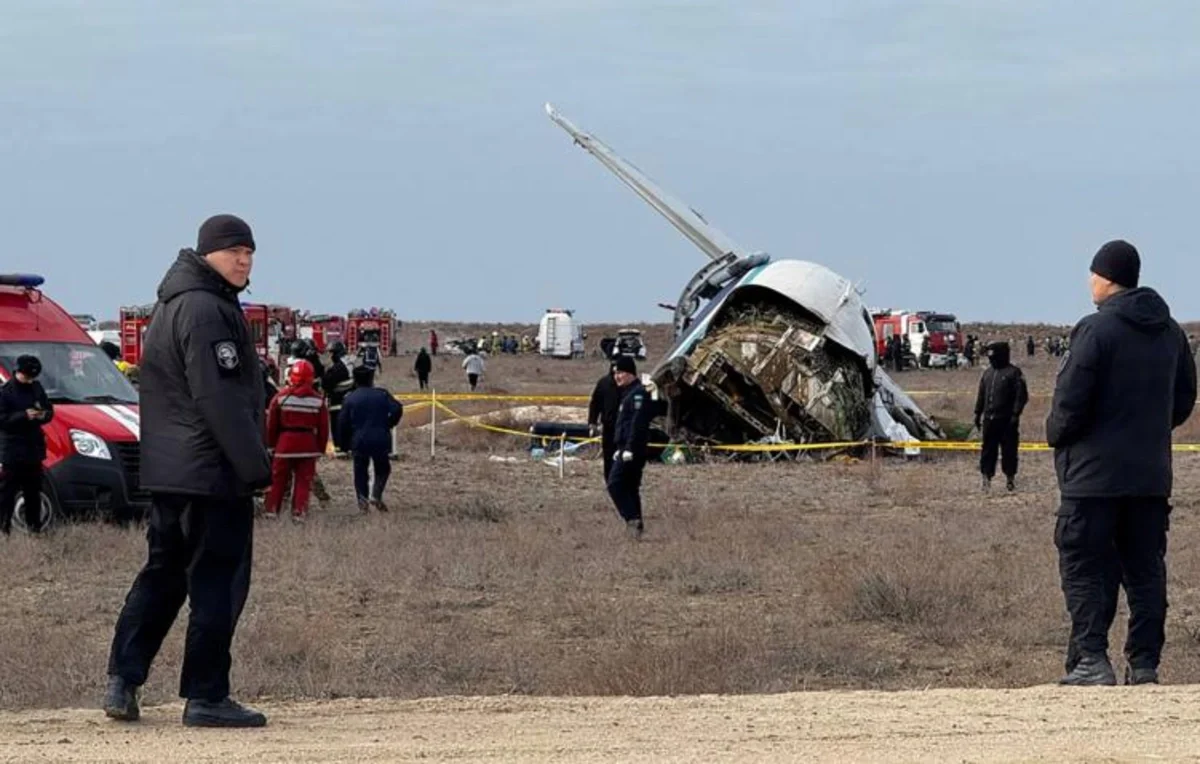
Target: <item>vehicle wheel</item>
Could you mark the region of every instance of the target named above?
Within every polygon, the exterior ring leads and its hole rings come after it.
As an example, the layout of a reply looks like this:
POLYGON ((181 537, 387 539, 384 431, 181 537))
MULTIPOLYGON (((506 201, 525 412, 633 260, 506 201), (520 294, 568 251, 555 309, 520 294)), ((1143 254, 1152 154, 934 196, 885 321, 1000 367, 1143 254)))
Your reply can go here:
MULTIPOLYGON (((48 484, 44 484, 41 494, 41 530, 46 531, 55 526, 61 518, 61 512, 53 495, 52 490, 48 484)), ((24 505, 24 496, 18 495, 12 520, 13 527, 24 534, 30 532, 25 522, 24 505)))

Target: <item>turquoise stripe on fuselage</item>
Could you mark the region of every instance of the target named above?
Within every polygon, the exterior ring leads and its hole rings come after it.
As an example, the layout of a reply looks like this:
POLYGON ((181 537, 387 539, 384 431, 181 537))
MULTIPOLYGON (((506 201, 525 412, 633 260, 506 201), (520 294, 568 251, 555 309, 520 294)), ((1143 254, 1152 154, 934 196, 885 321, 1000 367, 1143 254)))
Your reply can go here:
POLYGON ((757 276, 764 270, 769 263, 765 263, 749 271, 736 281, 727 286, 703 308, 693 326, 687 333, 682 341, 676 344, 664 362, 669 361, 681 355, 690 354, 692 346, 704 337, 709 325, 721 307, 733 291, 743 286, 752 284, 757 276))

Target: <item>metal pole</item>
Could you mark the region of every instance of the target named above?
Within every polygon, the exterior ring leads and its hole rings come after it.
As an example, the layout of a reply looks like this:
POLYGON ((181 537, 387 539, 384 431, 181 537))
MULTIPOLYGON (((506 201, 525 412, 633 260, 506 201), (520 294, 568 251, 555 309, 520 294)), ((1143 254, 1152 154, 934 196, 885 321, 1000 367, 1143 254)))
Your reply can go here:
POLYGON ((437 417, 437 408, 436 391, 434 388, 431 392, 431 403, 430 444, 430 452, 431 460, 435 458, 436 429, 437 417))
POLYGON ((565 475, 565 446, 566 434, 564 430, 560 437, 560 451, 559 455, 560 459, 559 466, 559 475, 560 479, 563 479, 565 475))

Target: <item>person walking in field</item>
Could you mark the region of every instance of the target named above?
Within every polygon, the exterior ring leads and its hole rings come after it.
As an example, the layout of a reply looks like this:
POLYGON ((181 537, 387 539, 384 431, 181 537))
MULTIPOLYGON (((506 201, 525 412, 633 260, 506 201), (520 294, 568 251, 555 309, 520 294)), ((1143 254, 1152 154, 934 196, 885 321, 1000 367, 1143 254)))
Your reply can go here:
POLYGON ((329 413, 324 399, 315 387, 315 370, 308 360, 298 360, 290 367, 288 383, 274 398, 267 414, 267 446, 274 450, 272 469, 272 482, 265 501, 265 518, 272 519, 277 517, 288 486, 292 482, 292 509, 294 522, 303 523, 307 516, 309 496, 314 486, 318 459, 324 455, 329 436, 329 413))
POLYGON ((468 383, 471 391, 475 392, 479 382, 486 369, 485 361, 477 352, 473 352, 463 360, 462 367, 465 371, 468 383))
POLYGON ((339 419, 339 426, 343 429, 342 438, 353 455, 353 474, 359 510, 366 513, 372 507, 381 512, 389 511, 382 497, 391 471, 390 458, 392 450, 391 430, 399 424, 403 414, 403 407, 387 390, 374 386, 374 373, 366 367, 355 367, 353 374, 356 387, 346 398, 339 419), (370 470, 374 468, 374 484, 370 483, 370 470))
POLYGON ((1097 312, 1082 319, 1071 332, 1058 372, 1051 411, 1046 422, 1047 442, 1052 446, 1061 499, 1054 534, 1065 601, 1072 622, 1062 685, 1115 685, 1117 679, 1108 655, 1108 634, 1117 610, 1119 589, 1124 587, 1130 612, 1125 649, 1125 684, 1157 684, 1167 606, 1165 558, 1172 488, 1172 431, 1191 416, 1197 396, 1196 368, 1184 333, 1157 292, 1139 285, 1141 259, 1130 243, 1119 240, 1105 243, 1092 259, 1090 286, 1097 312))
POLYGON ((428 389, 430 375, 432 368, 432 360, 430 354, 423 348, 421 348, 414 362, 414 371, 417 375, 419 384, 419 389, 423 391, 428 389))
POLYGON ((1014 491, 1017 471, 1020 419, 1029 397, 1026 383, 1021 369, 1010 362, 1011 350, 1008 342, 993 342, 987 349, 990 366, 981 377, 975 408, 975 427, 981 431, 983 440, 980 463, 984 491, 988 490, 996 472, 997 456, 1001 456, 1001 467, 1006 479, 1007 491, 1014 491))

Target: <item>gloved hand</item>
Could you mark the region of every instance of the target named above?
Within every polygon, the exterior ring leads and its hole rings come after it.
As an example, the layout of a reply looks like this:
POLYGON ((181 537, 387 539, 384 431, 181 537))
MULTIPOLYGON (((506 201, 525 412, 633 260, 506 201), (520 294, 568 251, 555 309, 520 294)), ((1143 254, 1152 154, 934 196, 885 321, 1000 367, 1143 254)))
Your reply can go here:
POLYGON ((592 424, 589 427, 589 437, 593 438, 597 436, 599 431, 598 425, 592 424))
POLYGON ((630 462, 633 460, 634 456, 633 452, 627 450, 621 451, 619 455, 622 462, 630 462))
POLYGON ((981 429, 981 418, 977 415, 974 420, 974 425, 975 429, 981 429))

